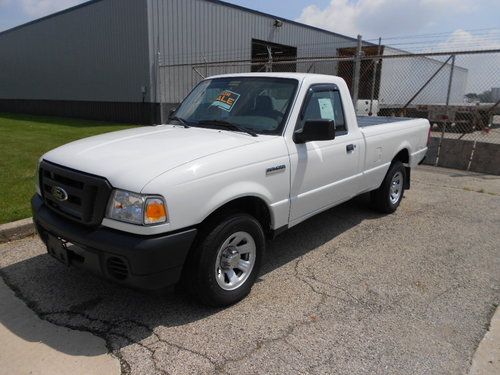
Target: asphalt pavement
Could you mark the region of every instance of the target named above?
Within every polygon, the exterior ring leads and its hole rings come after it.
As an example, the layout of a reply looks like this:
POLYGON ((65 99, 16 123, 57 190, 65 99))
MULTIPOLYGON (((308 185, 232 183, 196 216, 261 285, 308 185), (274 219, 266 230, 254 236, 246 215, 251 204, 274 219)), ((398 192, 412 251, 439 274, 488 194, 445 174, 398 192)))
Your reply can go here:
MULTIPOLYGON (((119 363, 123 374, 237 374, 468 374, 474 353, 487 331, 494 312, 500 301, 500 177, 420 166, 413 174, 412 187, 394 215, 380 215, 367 208, 365 199, 359 198, 317 216, 291 229, 269 244, 261 276, 247 299, 225 310, 201 307, 180 292, 164 295, 146 294, 117 286, 86 273, 65 267, 46 255, 41 242, 32 237, 0 246, 0 275, 21 300, 42 319, 57 326, 89 332, 103 339, 119 363)), ((20 338, 28 338, 29 332, 18 329, 7 320, 0 317, 2 324, 20 338)), ((71 349, 58 345, 57 350, 70 353, 71 349)), ((41 341, 50 346, 52 341, 39 335, 41 341)), ((91 355, 106 354, 102 348, 91 355)))

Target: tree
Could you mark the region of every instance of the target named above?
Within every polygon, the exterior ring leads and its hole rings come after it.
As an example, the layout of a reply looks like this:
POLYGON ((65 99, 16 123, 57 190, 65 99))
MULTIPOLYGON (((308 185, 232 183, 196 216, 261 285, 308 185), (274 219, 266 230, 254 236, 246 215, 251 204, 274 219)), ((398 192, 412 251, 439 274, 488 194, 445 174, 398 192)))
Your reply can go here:
POLYGON ((484 103, 488 103, 493 102, 493 97, 492 92, 491 90, 487 90, 482 93, 478 95, 480 102, 484 103))
POLYGON ((469 93, 465 94, 465 97, 468 102, 473 102, 478 101, 484 103, 490 103, 495 102, 493 95, 492 90, 486 90, 479 94, 475 93, 469 93))
POLYGON ((472 102, 480 100, 479 99, 478 94, 474 93, 469 93, 465 95, 465 99, 466 98, 468 102, 472 102))

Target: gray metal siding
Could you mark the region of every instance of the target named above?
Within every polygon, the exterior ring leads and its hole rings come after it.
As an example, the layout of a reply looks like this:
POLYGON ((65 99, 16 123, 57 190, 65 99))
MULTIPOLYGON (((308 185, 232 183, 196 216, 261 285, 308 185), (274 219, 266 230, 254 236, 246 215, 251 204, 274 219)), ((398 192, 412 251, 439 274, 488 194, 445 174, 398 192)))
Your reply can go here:
POLYGON ((147 0, 106 0, 92 3, 0 34, 0 99, 61 100, 119 102, 142 102, 141 86, 150 86, 149 68, 147 0))
MULTIPOLYGON (((190 66, 170 66, 185 64, 202 64, 205 60, 209 62, 251 59, 251 38, 297 47, 298 58, 305 57, 332 56, 337 54, 337 48, 352 47, 357 44, 352 38, 346 37, 284 21, 282 28, 273 27, 273 17, 224 5, 220 3, 203 0, 149 0, 150 28, 150 42, 153 47, 150 56, 153 66, 158 57, 155 52, 159 51, 159 63, 170 67, 159 69, 160 80, 157 94, 163 103, 178 103, 184 96, 201 78, 190 66)), ((250 66, 245 67, 211 67, 207 71, 201 70, 209 75, 246 71, 250 71, 250 66)), ((312 72, 336 74, 336 63, 321 63, 312 67, 312 72)), ((311 67, 310 63, 301 63, 297 65, 297 71, 305 71, 311 67)))

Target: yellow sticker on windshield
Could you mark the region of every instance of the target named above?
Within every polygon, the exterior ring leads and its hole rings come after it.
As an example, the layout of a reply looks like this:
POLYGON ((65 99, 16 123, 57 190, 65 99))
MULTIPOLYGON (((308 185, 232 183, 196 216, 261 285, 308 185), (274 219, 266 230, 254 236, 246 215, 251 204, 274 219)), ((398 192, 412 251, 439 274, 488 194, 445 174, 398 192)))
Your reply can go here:
POLYGON ((211 106, 215 106, 224 110, 230 112, 238 100, 240 96, 240 94, 227 90, 225 90, 220 93, 216 99, 211 105, 211 106))

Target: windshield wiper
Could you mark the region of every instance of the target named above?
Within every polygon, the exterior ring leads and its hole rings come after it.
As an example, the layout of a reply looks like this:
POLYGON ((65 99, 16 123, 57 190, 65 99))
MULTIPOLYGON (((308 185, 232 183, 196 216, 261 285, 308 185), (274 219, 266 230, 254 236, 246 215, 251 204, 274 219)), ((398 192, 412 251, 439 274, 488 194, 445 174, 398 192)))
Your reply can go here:
POLYGON ((184 127, 185 128, 190 128, 190 126, 188 122, 184 119, 180 117, 176 116, 173 116, 169 118, 169 121, 176 121, 181 123, 184 127))
POLYGON ((227 121, 214 119, 215 120, 202 120, 197 123, 200 125, 210 125, 219 126, 230 130, 234 130, 247 133, 248 134, 254 137, 258 137, 258 134, 251 130, 247 128, 231 123, 227 121))

